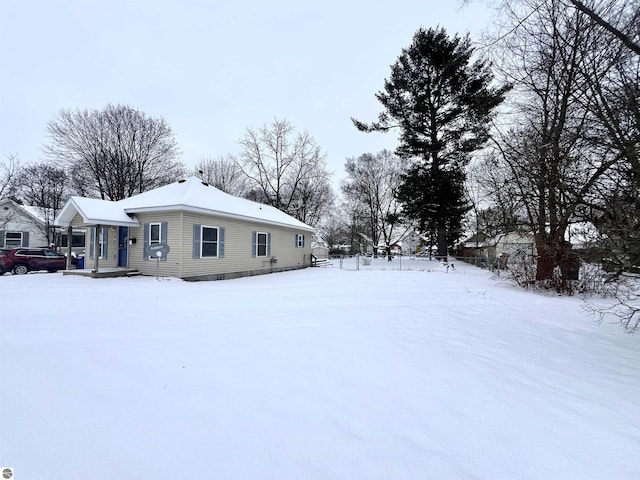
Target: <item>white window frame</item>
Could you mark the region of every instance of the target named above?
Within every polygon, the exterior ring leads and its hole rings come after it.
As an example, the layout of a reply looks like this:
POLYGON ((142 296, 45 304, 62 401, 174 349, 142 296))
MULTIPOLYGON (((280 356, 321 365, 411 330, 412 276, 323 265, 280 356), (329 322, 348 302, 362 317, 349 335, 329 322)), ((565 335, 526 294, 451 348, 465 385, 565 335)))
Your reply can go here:
MULTIPOLYGON (((159 244, 162 243, 162 226, 161 222, 154 222, 148 224, 149 231, 148 235, 148 239, 149 245, 159 244), (154 241, 152 234, 153 230, 153 226, 157 226, 158 228, 158 239, 154 241)), ((150 259, 154 259, 157 257, 151 256, 147 257, 150 259)))
MULTIPOLYGON (((19 231, 6 231, 5 233, 4 246, 9 248, 13 248, 22 247, 23 239, 23 232, 19 231), (7 243, 8 238, 6 238, 10 235, 17 235, 15 234, 19 235, 19 243, 16 245, 7 243)), ((14 238, 10 240, 15 243, 16 238, 14 238)))
POLYGON ((98 240, 99 258, 102 259, 106 259, 105 252, 104 248, 105 250, 104 234, 106 230, 104 227, 99 229, 101 230, 100 231, 98 235, 98 240))
POLYGON ((153 223, 149 223, 149 245, 157 244, 162 243, 162 226, 161 222, 155 222, 153 223), (152 233, 154 225, 155 226, 157 226, 158 230, 158 239, 154 241, 152 233))
POLYGON ((296 247, 299 248, 304 248, 304 235, 302 234, 296 234, 296 247))
POLYGON ((264 232, 256 232, 256 257, 267 257, 268 247, 268 233, 264 232), (264 253, 262 256, 259 252, 261 243, 260 245, 259 239, 261 235, 264 235, 264 253))
POLYGON ((210 226, 206 225, 201 225, 200 238, 200 258, 219 258, 220 246, 220 231, 219 227, 210 226), (210 241, 205 241, 204 233, 204 229, 212 229, 216 230, 216 242, 210 241), (216 244, 216 255, 204 255, 204 243, 211 244, 216 244))

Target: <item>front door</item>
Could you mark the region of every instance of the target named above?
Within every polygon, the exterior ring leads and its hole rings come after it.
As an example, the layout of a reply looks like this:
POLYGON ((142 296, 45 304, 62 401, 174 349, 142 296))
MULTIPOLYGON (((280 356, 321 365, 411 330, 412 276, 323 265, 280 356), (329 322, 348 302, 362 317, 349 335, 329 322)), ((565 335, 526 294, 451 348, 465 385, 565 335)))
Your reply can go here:
POLYGON ((119 240, 118 267, 128 267, 128 227, 119 226, 119 240))

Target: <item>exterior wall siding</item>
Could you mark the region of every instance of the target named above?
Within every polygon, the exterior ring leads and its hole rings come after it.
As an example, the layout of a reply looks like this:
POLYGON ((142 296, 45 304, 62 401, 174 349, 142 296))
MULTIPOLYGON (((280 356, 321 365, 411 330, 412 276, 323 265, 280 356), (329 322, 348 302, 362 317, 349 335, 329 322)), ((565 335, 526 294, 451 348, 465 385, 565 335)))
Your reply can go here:
POLYGON ((156 275, 159 267, 159 274, 162 276, 169 276, 180 277, 180 267, 182 243, 181 218, 182 214, 178 212, 157 213, 145 213, 135 214, 142 226, 129 228, 129 240, 136 238, 136 244, 129 244, 128 261, 128 267, 137 269, 142 275, 156 275), (144 254, 144 225, 147 223, 162 223, 167 221, 167 238, 160 239, 171 248, 166 259, 159 262, 155 259, 145 259, 144 254))
MULTIPOLYGON (((129 227, 128 267, 136 269, 143 275, 151 275, 170 276, 194 280, 205 279, 221 279, 269 273, 308 267, 310 263, 312 232, 254 222, 183 212, 136 213, 141 227, 129 227), (224 256, 219 258, 193 258, 194 242, 193 233, 194 225, 225 228, 224 256), (166 237, 161 240, 171 248, 166 259, 159 262, 155 259, 144 259, 145 223, 167 223, 166 237), (252 257, 253 235, 255 231, 271 234, 271 254, 264 257, 252 257), (296 248, 296 234, 301 234, 305 236, 304 247, 296 248), (272 258, 276 258, 277 262, 272 262, 272 258)), ((118 266, 118 228, 108 228, 108 259, 100 259, 99 268, 112 268, 118 266)), ((95 261, 89 258, 91 228, 87 227, 85 268, 92 269, 95 261)), ((72 225, 81 225, 82 219, 77 215, 72 221, 72 225)))
POLYGON ((305 267, 310 264, 311 242, 311 232, 296 230, 295 229, 233 219, 188 213, 184 213, 183 217, 182 262, 182 278, 204 279, 229 278, 239 276, 260 274, 305 267), (193 224, 225 229, 224 258, 193 258, 193 224), (252 251, 253 240, 252 235, 255 231, 271 234, 271 255, 264 257, 252 257, 252 251), (295 248, 295 238, 296 233, 305 234, 305 246, 301 248, 295 248), (278 259, 276 263, 271 263, 272 256, 278 259))
MULTIPOLYGON (((118 227, 105 226, 107 233, 107 257, 99 259, 99 269, 104 268, 114 268, 118 266, 118 227)), ((91 233, 95 227, 86 227, 85 238, 85 250, 84 269, 94 269, 95 265, 95 255, 98 250, 98 243, 95 239, 94 252, 94 257, 90 257, 91 249, 91 233)))
MULTIPOLYGON (((6 214, 9 221, 4 224, 0 229, 5 232, 29 232, 28 245, 23 245, 29 247, 48 247, 48 243, 47 239, 42 231, 42 225, 38 225, 32 218, 10 205, 10 212, 6 214)), ((2 240, 4 241, 4 236, 2 240)))

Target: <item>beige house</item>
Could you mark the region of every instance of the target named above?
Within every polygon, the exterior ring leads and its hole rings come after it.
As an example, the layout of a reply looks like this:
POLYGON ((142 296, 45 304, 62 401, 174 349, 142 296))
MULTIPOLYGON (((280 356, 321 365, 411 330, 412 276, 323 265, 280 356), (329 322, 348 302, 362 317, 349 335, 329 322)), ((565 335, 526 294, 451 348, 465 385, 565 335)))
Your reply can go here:
POLYGON ((56 219, 56 225, 67 227, 85 227, 87 231, 85 267, 96 273, 103 269, 125 268, 136 270, 144 275, 172 276, 189 280, 217 280, 303 268, 311 265, 311 248, 313 228, 273 207, 230 195, 192 177, 116 202, 72 196, 56 219), (167 254, 156 257, 159 252, 167 254))

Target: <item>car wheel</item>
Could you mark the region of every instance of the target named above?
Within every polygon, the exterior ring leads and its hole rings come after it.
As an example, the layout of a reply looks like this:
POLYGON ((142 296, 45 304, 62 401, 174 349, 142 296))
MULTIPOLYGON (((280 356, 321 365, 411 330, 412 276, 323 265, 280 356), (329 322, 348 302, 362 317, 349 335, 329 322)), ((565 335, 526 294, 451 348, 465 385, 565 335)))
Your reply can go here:
POLYGON ((19 264, 14 266, 13 271, 12 269, 13 274, 19 275, 26 274, 30 271, 27 265, 23 264, 19 264))

